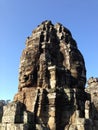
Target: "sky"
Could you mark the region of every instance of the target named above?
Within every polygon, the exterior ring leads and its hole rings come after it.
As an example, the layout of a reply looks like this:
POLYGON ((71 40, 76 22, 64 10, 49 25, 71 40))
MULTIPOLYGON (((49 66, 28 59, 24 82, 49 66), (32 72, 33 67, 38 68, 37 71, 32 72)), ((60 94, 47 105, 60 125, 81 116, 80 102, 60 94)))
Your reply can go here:
POLYGON ((51 20, 53 24, 57 23, 57 22, 61 23, 71 31, 73 37, 76 41, 79 49, 84 57, 87 73, 87 80, 91 77, 98 77, 98 0, 0 0, 0 101, 1 99, 5 100, 9 100, 7 99, 13 100, 14 95, 18 92, 18 73, 20 61, 20 56, 21 58, 22 51, 25 47, 25 42, 27 37, 31 35, 33 29, 35 29, 42 21, 47 20, 51 20))

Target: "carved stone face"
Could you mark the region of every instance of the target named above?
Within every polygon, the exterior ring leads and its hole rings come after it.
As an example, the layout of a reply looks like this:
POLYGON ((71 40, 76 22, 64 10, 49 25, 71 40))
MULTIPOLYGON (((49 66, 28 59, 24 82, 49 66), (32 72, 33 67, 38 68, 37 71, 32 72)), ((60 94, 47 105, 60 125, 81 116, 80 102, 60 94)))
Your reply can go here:
POLYGON ((72 61, 71 68, 71 73, 72 77, 76 79, 77 81, 77 87, 84 88, 86 81, 86 71, 83 57, 79 51, 77 50, 76 52, 72 52, 76 54, 74 55, 75 54, 71 55, 70 59, 71 57, 71 63, 72 61))
MULTIPOLYGON (((84 60, 82 55, 79 51, 76 43, 71 34, 69 30, 64 27, 60 24, 53 25, 50 21, 45 21, 34 30, 31 36, 27 39, 26 43, 26 47, 21 57, 20 67, 19 80, 19 91, 17 95, 15 96, 14 100, 16 101, 20 101, 26 105, 26 110, 30 111, 34 114, 33 121, 37 120, 41 126, 49 126, 50 129, 56 129, 60 130, 61 129, 63 130, 64 128, 69 122, 73 123, 77 120, 70 119, 72 115, 72 118, 80 118, 80 113, 84 118, 85 100, 84 96, 85 94, 84 89, 86 78, 86 73, 84 60), (75 110, 75 115, 74 113, 75 110), (41 123, 40 121, 41 118, 41 123)), ((68 128, 67 126, 65 129, 68 128)))
POLYGON ((67 83, 63 80, 65 80, 69 81, 73 86, 74 83, 74 87, 76 85, 82 87, 85 85, 86 79, 86 73, 84 60, 82 55, 78 49, 75 41, 72 37, 72 36, 69 30, 65 28, 60 24, 54 25, 48 22, 46 23, 42 23, 44 24, 43 26, 41 25, 36 29, 33 31, 32 36, 27 39, 26 43, 26 47, 22 54, 21 59, 20 67, 19 80, 19 89, 23 88, 24 87, 41 87, 46 84, 49 84, 50 80, 50 76, 48 68, 50 66, 55 66, 60 69, 64 68, 64 71, 59 71, 58 75, 56 75, 56 78, 60 77, 59 78, 59 82, 60 84, 64 83, 63 84, 67 83), (65 70, 67 70, 67 75, 71 75, 68 78, 70 79, 63 78, 66 74, 65 70))
POLYGON ((30 48, 26 48, 23 52, 22 56, 21 57, 20 67, 19 78, 19 89, 23 88, 24 87, 31 87, 35 85, 36 86, 37 79, 37 75, 38 63, 37 58, 38 60, 38 52, 37 51, 39 47, 38 48, 37 47, 35 51, 32 47, 30 50, 30 48))

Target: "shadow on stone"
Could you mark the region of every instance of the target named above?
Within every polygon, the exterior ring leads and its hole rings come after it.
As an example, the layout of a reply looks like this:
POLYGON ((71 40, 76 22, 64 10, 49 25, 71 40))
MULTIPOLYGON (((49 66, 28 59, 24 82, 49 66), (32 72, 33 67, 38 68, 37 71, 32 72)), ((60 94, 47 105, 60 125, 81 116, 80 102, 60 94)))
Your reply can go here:
POLYGON ((97 112, 95 104, 94 105, 92 99, 90 96, 85 90, 86 76, 86 71, 84 59, 77 46, 76 42, 73 38, 70 31, 62 25, 63 24, 58 23, 54 25, 49 21, 46 20, 33 31, 31 36, 27 38, 26 43, 26 47, 23 51, 21 58, 19 72, 19 81, 18 92, 14 98, 14 102, 4 107, 1 128, 4 123, 6 127, 11 130, 26 130, 85 130, 97 130, 96 124, 97 120, 97 112))

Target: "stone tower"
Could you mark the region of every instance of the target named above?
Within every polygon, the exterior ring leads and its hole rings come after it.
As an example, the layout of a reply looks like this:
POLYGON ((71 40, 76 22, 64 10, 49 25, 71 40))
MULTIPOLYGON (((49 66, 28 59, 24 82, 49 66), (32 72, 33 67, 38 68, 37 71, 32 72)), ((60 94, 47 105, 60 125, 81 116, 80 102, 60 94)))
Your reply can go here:
MULTIPOLYGON (((72 37, 71 32, 61 24, 59 22, 55 25, 52 24, 51 21, 44 21, 33 31, 31 36, 27 38, 26 43, 26 48, 23 50, 20 62, 19 73, 19 81, 18 92, 14 98, 14 102, 8 105, 10 106, 5 106, 5 111, 9 111, 8 110, 12 104, 14 110, 13 112, 12 121, 9 121, 7 116, 5 112, 2 117, 2 121, 5 125, 5 126, 11 122, 15 125, 12 130, 70 130, 97 130, 95 126, 93 127, 92 115, 90 114, 91 108, 91 104, 90 95, 85 91, 86 75, 85 63, 82 55, 78 49, 76 42, 72 37)), ((7 130, 11 130, 11 126, 9 125, 7 130)), ((2 128, 2 124, 0 130, 6 130, 2 128)))

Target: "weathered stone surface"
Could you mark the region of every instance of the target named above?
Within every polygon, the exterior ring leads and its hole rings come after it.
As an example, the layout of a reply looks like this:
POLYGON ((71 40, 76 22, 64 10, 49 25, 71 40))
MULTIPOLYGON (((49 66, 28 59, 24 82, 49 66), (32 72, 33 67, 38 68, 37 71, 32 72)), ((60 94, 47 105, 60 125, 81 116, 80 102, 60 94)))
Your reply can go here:
POLYGON ((13 102, 11 103, 10 103, 4 106, 3 109, 3 113, 2 120, 0 124, 0 130, 32 130, 33 128, 35 129, 34 125, 34 121, 33 118, 34 118, 33 114, 27 111, 26 112, 26 108, 25 105, 20 102, 13 102))
POLYGON ((2 99, 1 101, 0 99, 0 122, 2 122, 3 111, 3 107, 5 104, 2 99))
MULTIPOLYGON (((78 49, 75 41, 72 37, 70 31, 61 24, 57 23, 59 24, 54 25, 49 21, 45 21, 40 25, 33 31, 31 36, 27 38, 26 43, 26 47, 23 52, 21 58, 19 72, 19 91, 17 95, 15 96, 14 100, 16 101, 18 100, 24 103, 28 108, 28 106, 32 106, 32 95, 27 98, 27 94, 35 92, 36 91, 32 89, 37 89, 38 87, 43 88, 48 88, 46 89, 58 87, 69 88, 69 87, 74 88, 80 88, 84 89, 84 87, 86 80, 86 72, 84 60, 82 55, 78 49), (32 90, 29 92, 23 92, 27 90, 27 91, 32 90), (26 100, 28 100, 27 102, 26 104, 26 100)), ((32 111, 32 107, 29 107, 28 110, 32 111)))
MULTIPOLYGON (((79 111, 79 116, 80 116, 84 117, 85 105, 86 98, 84 90, 84 88, 86 80, 86 72, 84 60, 82 55, 79 50, 78 51, 77 45, 70 32, 67 28, 63 27, 62 24, 57 23, 59 24, 54 25, 49 21, 45 21, 40 25, 33 31, 31 36, 27 38, 26 43, 26 47, 23 52, 21 58, 20 64, 19 79, 19 90, 18 94, 15 95, 14 100, 16 101, 20 101, 25 104, 27 109, 35 114, 36 124, 41 124, 45 126, 45 128, 53 130, 57 129, 58 130, 60 129, 63 130, 68 123, 70 119, 72 114, 78 109, 79 111), (84 96, 83 98, 81 97, 84 96)), ((41 129, 40 125, 36 125, 37 127, 41 129)))
POLYGON ((88 85, 86 89, 86 93, 87 91, 91 96, 92 112, 92 114, 93 118, 98 120, 98 78, 91 77, 88 81, 88 85))
MULTIPOLYGON (((88 118, 89 114, 88 110, 89 109, 85 110, 85 103, 87 99, 87 94, 84 90, 86 81, 86 72, 84 60, 82 55, 78 49, 77 45, 75 41, 72 37, 71 32, 61 24, 59 22, 55 25, 52 24, 51 21, 45 21, 40 25, 33 31, 31 36, 27 38, 26 43, 26 47, 23 52, 21 58, 20 62, 19 75, 19 89, 18 93, 14 96, 14 101, 19 101, 26 105, 26 109, 31 112, 34 113, 34 120, 36 125, 36 129, 40 129, 63 130, 67 128, 68 124, 72 123, 72 127, 73 126, 77 127, 76 119, 80 117, 80 122, 84 119, 84 122, 80 123, 81 126, 84 125, 85 119, 85 111, 86 113, 86 118, 88 118)), ((72 129, 71 125, 70 129, 72 129)))
POLYGON ((37 89, 36 89, 32 87, 28 88, 23 88, 22 91, 20 91, 16 94, 14 98, 16 100, 14 101, 19 101, 26 105, 26 109, 29 111, 33 111, 35 103, 37 96, 36 98, 37 94, 37 89))
MULTIPOLYGON (((31 36, 27 38, 26 43, 26 47, 23 51, 20 61, 19 74, 19 81, 18 92, 14 98, 14 102, 4 107, 3 111, 3 115, 1 119, 0 130, 5 130, 7 127, 7 130, 47 130, 98 130, 98 116, 96 115, 97 111, 97 105, 94 97, 90 96, 90 89, 85 91, 86 76, 86 72, 85 63, 83 57, 78 48, 76 42, 73 38, 71 32, 61 24, 59 22, 55 25, 52 24, 51 21, 45 21, 40 25, 33 31, 31 36)), ((92 78, 89 82, 89 86, 91 83, 98 81, 92 78)), ((94 85, 97 83, 93 84, 94 85)))
POLYGON ((9 104, 4 106, 3 109, 3 114, 2 123, 8 123, 6 122, 13 123, 17 123, 15 122, 20 123, 24 122, 23 121, 23 112, 25 108, 23 104, 19 102, 16 103, 12 102, 13 103, 9 103, 9 104))
POLYGON ((14 123, 10 124, 7 124, 3 123, 1 124, 0 125, 0 130, 33 130, 33 127, 29 124, 20 124, 22 123, 18 124, 12 124, 14 123))

